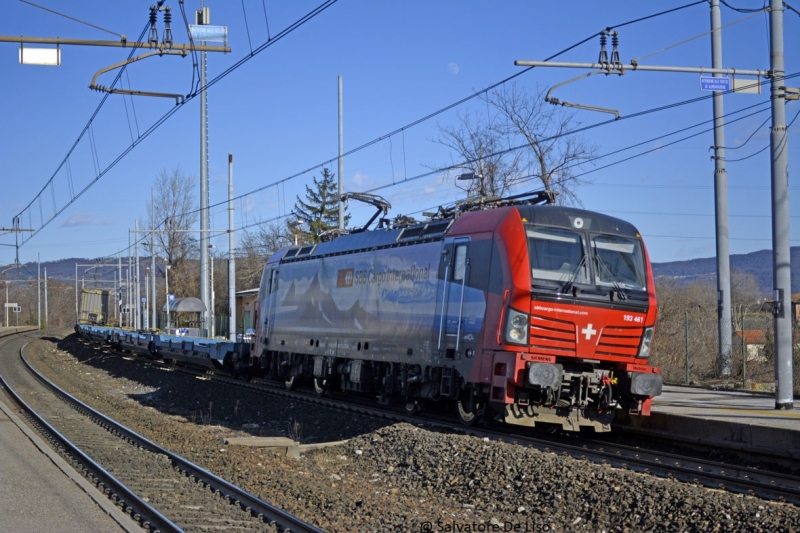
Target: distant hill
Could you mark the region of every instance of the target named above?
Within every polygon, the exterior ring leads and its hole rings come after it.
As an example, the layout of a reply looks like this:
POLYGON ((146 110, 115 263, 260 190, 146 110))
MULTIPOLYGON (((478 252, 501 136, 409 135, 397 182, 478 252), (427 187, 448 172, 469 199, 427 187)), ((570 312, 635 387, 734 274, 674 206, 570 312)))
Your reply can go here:
MULTIPOLYGON (((676 279, 687 284, 697 281, 706 280, 716 283, 716 257, 660 263, 653 263, 653 270, 656 277, 662 276, 676 279)), ((741 271, 753 275, 764 294, 771 294, 773 287, 773 279, 772 250, 763 250, 746 254, 735 254, 730 256, 730 265, 731 271, 741 271)), ((790 258, 792 267, 791 280, 791 293, 800 292, 800 247, 792 247, 790 251, 790 258)))
MULTIPOLYGON (((84 258, 69 258, 56 261, 41 262, 42 277, 46 268, 48 279, 56 279, 74 283, 76 275, 76 264, 85 265, 77 267, 77 272, 79 279, 84 278, 88 282, 93 279, 113 280, 114 276, 113 272, 117 271, 118 261, 104 262, 102 268, 95 268, 95 260, 84 258), (100 274, 105 273, 105 278, 100 274)), ((0 272, 0 279, 27 280, 35 280, 37 276, 37 263, 25 263, 17 267, 13 265, 7 267, 0 272)), ((140 256, 140 269, 145 269, 150 266, 151 261, 150 257, 140 256)), ((126 269, 128 265, 128 257, 123 257, 121 268, 126 269)), ((156 266, 160 272, 163 268, 163 262, 159 259, 156 266)))
MULTIPOLYGON (((716 257, 657 263, 653 263, 654 275, 672 278, 686 284, 703 280, 716 283, 716 257)), ((741 271, 753 275, 765 296, 772 292, 772 253, 769 249, 745 254, 735 254, 730 256, 731 271, 741 271)), ((42 269, 46 268, 48 277, 74 282, 76 270, 75 264, 93 264, 94 260, 81 258, 70 258, 57 261, 41 263, 42 269)), ((0 279, 36 279, 37 267, 36 263, 28 263, 20 266, 19 271, 14 267, 8 267, 0 273, 0 279)), ((792 278, 792 293, 800 292, 800 247, 791 247, 792 278)), ((85 276, 87 280, 95 276, 96 269, 89 267, 79 267, 78 272, 79 277, 85 276)), ((150 257, 139 257, 143 268, 150 265, 150 257)), ((127 268, 127 258, 122 258, 122 267, 127 268)), ((110 267, 105 267, 104 271, 109 272, 110 267)), ((160 260, 157 268, 162 268, 160 260)), ((113 274, 108 274, 113 280, 113 274)))

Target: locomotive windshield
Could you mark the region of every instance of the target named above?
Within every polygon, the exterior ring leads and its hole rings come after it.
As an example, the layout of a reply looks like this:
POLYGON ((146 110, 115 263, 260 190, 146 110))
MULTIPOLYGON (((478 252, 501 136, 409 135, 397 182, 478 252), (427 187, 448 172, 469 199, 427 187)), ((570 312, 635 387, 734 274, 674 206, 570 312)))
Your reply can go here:
POLYGON ((588 283, 588 276, 585 257, 586 255, 585 248, 581 234, 574 231, 556 228, 536 227, 527 228, 528 245, 533 279, 559 281, 577 283, 588 283))
POLYGON ((647 284, 644 261, 641 244, 638 240, 610 235, 592 237, 592 244, 597 264, 595 273, 597 286, 617 286, 630 289, 643 291, 647 289, 647 284))
POLYGON ((640 241, 636 239, 606 234, 602 235, 567 229, 526 225, 526 230, 531 268, 533 288, 556 290, 562 293, 569 292, 574 285, 593 286, 603 289, 611 288, 624 300, 623 291, 647 291, 647 281, 643 249, 640 241))

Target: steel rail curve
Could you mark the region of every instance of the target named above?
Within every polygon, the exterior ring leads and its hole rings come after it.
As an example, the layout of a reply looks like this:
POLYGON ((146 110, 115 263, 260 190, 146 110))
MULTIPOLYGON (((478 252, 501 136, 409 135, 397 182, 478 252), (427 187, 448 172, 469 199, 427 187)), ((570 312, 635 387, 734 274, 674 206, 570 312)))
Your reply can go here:
MULTIPOLYGON (((82 463, 89 473, 99 481, 96 485, 106 487, 121 497, 125 503, 126 507, 133 509, 132 516, 146 528, 163 533, 183 531, 179 527, 165 517, 87 455, 51 425, 25 402, 9 385, 0 374, 0 382, 8 394, 42 430, 48 436, 68 453, 82 463)), ((4 346, 13 339, 9 339, 0 345, 4 346)), ((21 357, 24 346, 20 350, 21 357)))
MULTIPOLYGON (((321 530, 220 478, 212 473, 176 454, 172 453, 83 403, 55 385, 34 369, 26 359, 24 353, 27 342, 20 350, 20 359, 28 371, 41 383, 63 401, 107 430, 149 452, 166 455, 181 474, 194 478, 227 500, 268 523, 272 522, 293 532, 308 533, 323 533, 321 530)), ((70 454, 74 455, 99 482, 97 486, 103 486, 119 497, 141 517, 136 519, 152 531, 170 532, 182 530, 99 465, 48 423, 26 403, 8 384, 0 375, 0 382, 16 403, 48 434, 70 454)), ((3 339, 0 343, 0 348, 13 339, 3 339)))

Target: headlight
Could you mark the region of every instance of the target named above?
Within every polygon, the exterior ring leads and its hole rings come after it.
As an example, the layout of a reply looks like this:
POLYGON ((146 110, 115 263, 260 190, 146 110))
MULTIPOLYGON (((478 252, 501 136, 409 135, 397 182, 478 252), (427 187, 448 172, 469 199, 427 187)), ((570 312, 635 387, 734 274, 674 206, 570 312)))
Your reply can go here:
POLYGON ((637 357, 642 358, 649 358, 651 351, 651 347, 653 336, 653 327, 649 327, 645 328, 644 332, 637 357))
POLYGON ((506 330, 506 341, 515 344, 528 345, 528 335, 530 320, 528 315, 509 308, 509 312, 506 330))

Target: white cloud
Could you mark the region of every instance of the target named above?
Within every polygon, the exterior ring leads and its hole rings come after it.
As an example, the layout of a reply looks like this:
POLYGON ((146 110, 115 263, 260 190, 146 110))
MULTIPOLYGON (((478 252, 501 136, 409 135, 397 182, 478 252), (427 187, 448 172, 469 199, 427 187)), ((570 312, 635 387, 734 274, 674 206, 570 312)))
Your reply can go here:
POLYGON ((352 184, 357 188, 358 188, 367 183, 371 178, 364 174, 360 172, 356 172, 352 179, 352 184))
POLYGON ((253 195, 249 195, 241 200, 241 208, 244 213, 250 213, 254 211, 258 207, 258 203, 256 199, 253 195))

